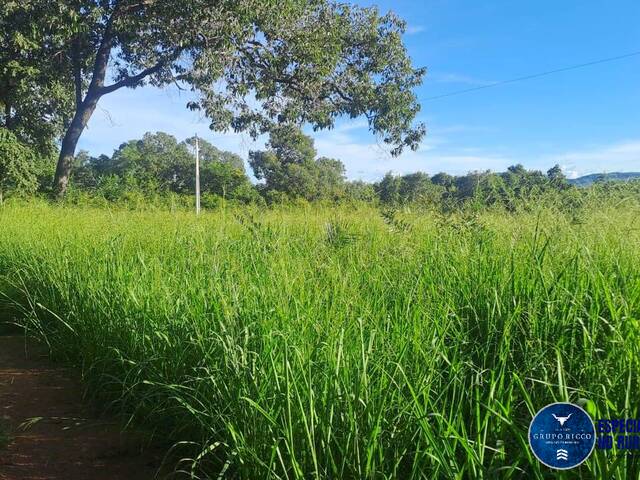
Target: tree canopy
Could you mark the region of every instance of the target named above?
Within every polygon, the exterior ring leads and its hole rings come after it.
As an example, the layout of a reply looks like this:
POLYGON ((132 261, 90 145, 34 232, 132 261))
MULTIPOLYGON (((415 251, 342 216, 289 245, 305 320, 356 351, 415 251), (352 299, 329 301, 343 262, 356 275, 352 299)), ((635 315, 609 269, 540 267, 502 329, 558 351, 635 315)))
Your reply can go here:
MULTIPOLYGON (((205 113, 213 130, 247 131, 255 137, 281 124, 310 124, 316 129, 331 128, 338 117, 366 117, 371 131, 391 146, 394 155, 406 148, 416 148, 425 132, 423 124, 413 124, 420 107, 412 90, 422 81, 425 69, 413 67, 401 39, 406 23, 393 14, 381 15, 377 9, 326 0, 240 0, 231 2, 216 0, 33 0, 9 1, 0 9, 0 21, 9 45, 28 42, 28 55, 17 54, 17 48, 8 51, 13 67, 0 81, 10 77, 44 94, 46 85, 54 85, 45 95, 52 100, 46 111, 33 118, 60 118, 64 128, 55 184, 58 191, 64 192, 72 168, 76 145, 101 97, 124 87, 138 87, 146 83, 161 87, 173 83, 198 92, 198 97, 187 106, 205 113), (75 98, 75 112, 68 116, 69 98, 75 98)), ((17 102, 8 108, 17 113, 17 102)))
MULTIPOLYGON (((203 165, 210 163, 223 163, 243 172, 245 171, 244 161, 240 156, 234 153, 220 150, 207 141, 200 138, 198 139, 200 160, 203 165)), ((191 137, 183 141, 192 148, 195 148, 195 137, 191 137)))
POLYGON ((35 167, 35 154, 30 148, 20 143, 13 133, 3 128, 0 128, 0 204, 3 203, 5 196, 9 193, 15 193, 26 194, 35 192, 38 185, 35 167))
POLYGON ((53 21, 59 14, 52 2, 33 0, 6 0, 0 6, 0 124, 13 133, 19 141, 43 156, 49 155, 54 149, 54 142, 62 134, 73 114, 73 89, 71 60, 65 53, 63 43, 69 25, 58 24, 53 21))
POLYGON ((266 151, 253 151, 249 153, 250 165, 256 178, 265 182, 260 186, 267 195, 271 195, 275 192, 286 195, 290 198, 302 198, 310 201, 319 200, 336 199, 343 195, 345 186, 345 167, 341 161, 324 157, 316 159, 316 152, 313 139, 297 128, 282 126, 272 132, 266 151))
MULTIPOLYGON (((505 172, 477 171, 458 176, 440 173, 433 176, 420 172, 397 175, 390 172, 375 183, 345 180, 345 166, 340 160, 317 156, 313 140, 300 129, 289 126, 281 126, 273 130, 264 150, 249 152, 249 162, 258 183, 253 184, 245 172, 242 158, 234 153, 221 150, 203 139, 199 139, 201 164, 200 172, 203 207, 213 208, 227 200, 236 203, 274 204, 293 201, 350 202, 365 202, 385 207, 414 206, 451 211, 467 205, 472 207, 493 206, 513 211, 547 199, 565 204, 578 204, 581 193, 567 180, 558 164, 545 173, 537 170, 528 170, 521 165, 510 166, 505 172)), ((71 201, 121 202, 134 208, 142 204, 179 206, 192 206, 195 191, 193 137, 182 141, 164 132, 148 132, 141 138, 122 143, 111 155, 92 156, 83 150, 74 157, 73 192, 71 201)), ((38 155, 8 130, 0 128, 0 186, 3 195, 29 194, 42 189, 50 164, 37 161, 38 155)), ((605 182, 597 185, 605 190, 616 191, 612 184, 605 182)))
MULTIPOLYGON (((194 158, 192 149, 193 137, 180 142, 173 136, 163 132, 148 132, 141 139, 124 142, 114 152, 112 156, 91 157, 87 152, 81 151, 75 156, 73 183, 78 188, 88 190, 98 190, 106 185, 112 190, 119 185, 125 189, 136 189, 145 193, 169 192, 192 195, 195 191, 194 158)), ((242 159, 238 155, 218 149, 205 140, 199 139, 199 144, 201 151, 201 189, 204 194, 216 195, 221 197, 248 199, 256 195, 244 170, 242 159)))

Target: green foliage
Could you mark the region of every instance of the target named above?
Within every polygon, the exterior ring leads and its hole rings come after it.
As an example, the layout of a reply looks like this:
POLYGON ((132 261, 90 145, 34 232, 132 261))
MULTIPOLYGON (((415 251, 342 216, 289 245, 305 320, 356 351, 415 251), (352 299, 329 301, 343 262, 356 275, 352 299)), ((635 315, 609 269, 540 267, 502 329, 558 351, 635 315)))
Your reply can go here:
POLYGON ((557 164, 547 171, 547 176, 552 185, 560 189, 564 189, 569 188, 570 184, 568 182, 566 177, 562 171, 561 167, 557 164))
POLYGON ((376 193, 373 185, 363 181, 357 181, 345 182, 345 199, 350 201, 374 204, 377 200, 376 193))
POLYGON ((300 129, 290 125, 283 125, 276 129, 271 133, 268 146, 270 150, 278 159, 282 164, 302 164, 313 161, 317 153, 315 149, 313 139, 309 136, 304 134, 300 129))
POLYGON ((135 88, 148 83, 161 87, 177 82, 199 92, 199 98, 187 106, 202 111, 210 120, 212 130, 248 131, 254 138, 283 124, 311 124, 315 129, 332 128, 337 118, 365 116, 373 133, 379 134, 397 156, 405 148, 416 149, 426 130, 422 124, 413 125, 420 108, 413 90, 423 79, 425 68, 414 68, 401 39, 406 24, 394 14, 380 15, 377 9, 324 0, 305 0, 209 2, 204 0, 137 1, 65 1, 9 0, 0 11, 0 101, 5 125, 37 143, 50 143, 55 133, 64 132, 55 183, 59 194, 64 193, 76 145, 100 98, 123 87, 135 88), (17 120, 25 118, 28 123, 19 127, 17 120))
POLYGON ((373 132, 381 134, 385 142, 393 146, 393 154, 399 154, 406 146, 415 150, 424 134, 424 125, 411 125, 420 108, 412 89, 421 83, 425 70, 413 68, 402 41, 405 23, 393 14, 380 16, 377 9, 324 1, 296 1, 279 2, 238 2, 243 13, 239 21, 228 24, 230 38, 215 32, 224 44, 216 50, 212 48, 202 49, 192 56, 192 70, 185 73, 184 79, 203 91, 203 98, 191 104, 191 108, 204 110, 212 120, 211 127, 216 130, 232 127, 235 131, 248 130, 253 136, 276 129, 279 125, 309 123, 316 129, 333 127, 337 117, 346 116, 352 118, 365 115, 373 132), (211 89, 211 79, 215 75, 224 80, 225 90, 211 89), (247 93, 252 93, 258 106, 247 101, 247 93))
POLYGON ((571 198, 579 198, 585 194, 586 190, 581 192, 569 183, 558 165, 550 169, 545 176, 541 171, 528 171, 520 164, 508 168, 506 172, 498 173, 487 171, 482 172, 474 171, 462 176, 454 176, 444 173, 439 173, 430 178, 427 174, 419 172, 400 176, 388 173, 378 182, 373 185, 381 203, 389 206, 410 205, 433 206, 445 210, 457 209, 465 206, 480 209, 488 207, 500 207, 512 211, 521 208, 527 208, 546 199, 553 203, 563 197, 562 203, 568 204, 572 202, 571 198))
MULTIPOLYGON (((244 173, 245 168, 243 159, 238 155, 231 152, 223 151, 218 149, 210 143, 200 138, 198 140, 200 160, 203 165, 210 163, 216 163, 225 164, 244 173)), ((193 150, 195 150, 195 137, 190 137, 183 142, 193 150)))
POLYGON ((31 149, 19 142, 15 135, 11 132, 3 128, 0 128, 0 204, 2 204, 4 198, 11 194, 30 194, 35 192, 38 186, 36 172, 34 165, 36 156, 31 149))
MULTIPOLYGON (((302 202, 358 203, 379 204, 389 207, 414 206, 422 209, 452 212, 461 209, 484 210, 488 207, 512 211, 529 210, 542 203, 571 213, 576 223, 581 221, 584 200, 593 192, 611 196, 634 195, 634 183, 597 182, 589 188, 577 188, 567 181, 559 166, 552 167, 546 175, 539 171, 528 171, 521 165, 514 165, 505 172, 473 172, 460 176, 438 173, 432 177, 422 172, 400 175, 388 173, 378 182, 371 184, 362 181, 346 182, 344 165, 338 160, 316 156, 313 140, 296 127, 282 126, 273 131, 266 150, 250 152, 249 162, 256 178, 263 182, 253 186, 246 176, 242 159, 233 153, 221 151, 204 140, 200 139, 202 192, 208 196, 205 203, 209 208, 226 205, 226 200, 245 203, 298 204, 302 202)), ((158 132, 122 144, 111 156, 92 157, 81 151, 75 158, 74 184, 77 189, 92 192, 113 202, 124 201, 127 192, 136 192, 146 198, 146 202, 159 206, 173 205, 165 194, 169 192, 188 197, 194 194, 194 180, 193 137, 179 143, 173 136, 158 132)), ((179 205, 192 205, 192 198, 185 198, 179 205)), ((77 194, 72 203, 79 202, 77 194)))
MULTIPOLYGON (((131 203, 132 196, 143 196, 149 201, 151 197, 171 192, 181 195, 193 195, 195 191, 195 159, 192 151, 193 139, 188 139, 179 143, 176 138, 163 132, 145 133, 142 139, 129 141, 121 144, 111 157, 104 155, 97 158, 89 156, 87 152, 81 151, 75 158, 73 184, 76 189, 93 192, 113 202, 124 201, 131 203)), ((242 159, 233 153, 220 151, 206 141, 200 140, 201 167, 200 172, 202 193, 209 195, 210 199, 216 196, 227 199, 248 202, 257 201, 258 195, 245 174, 242 159)), ((217 201, 209 200, 206 205, 218 205, 217 201)))
POLYGON ((124 178, 128 177, 135 178, 138 185, 149 190, 168 189, 177 193, 183 192, 193 185, 194 169, 193 155, 189 152, 184 144, 179 144, 174 136, 161 132, 155 133, 146 133, 141 140, 132 140, 121 145, 112 155, 110 170, 117 175, 124 178))
POLYGON ((394 175, 390 172, 387 172, 381 181, 376 184, 375 188, 380 200, 384 204, 395 205, 400 202, 400 196, 399 192, 402 181, 400 177, 394 175))
POLYGON ((344 164, 339 160, 325 157, 320 157, 315 162, 315 168, 316 198, 321 199, 338 200, 344 196, 345 192, 345 174, 346 172, 344 164))
MULTIPOLYGON (((504 173, 472 172, 459 177, 440 172, 432 177, 421 172, 399 176, 388 172, 378 183, 346 182, 344 165, 339 160, 316 156, 313 139, 296 127, 283 125, 273 130, 266 150, 250 152, 249 162, 256 178, 264 182, 253 186, 244 172, 244 162, 238 155, 220 150, 203 139, 199 139, 201 164, 201 190, 207 197, 206 206, 224 205, 227 200, 248 203, 282 204, 302 201, 313 202, 361 202, 395 207, 412 205, 446 211, 467 208, 481 210, 487 207, 504 208, 508 210, 527 209, 539 202, 558 205, 575 214, 575 221, 579 223, 582 198, 595 189, 617 195, 622 190, 613 182, 599 182, 587 189, 579 189, 569 183, 557 164, 545 174, 538 171, 528 171, 521 165, 512 166, 504 173)), ((188 197, 195 191, 193 137, 179 143, 172 135, 158 132, 145 134, 142 139, 125 142, 110 156, 91 157, 86 151, 79 152, 74 159, 73 189, 91 193, 112 202, 125 202, 128 206, 148 204, 173 206, 169 192, 188 197)), ((54 159, 37 155, 18 141, 13 133, 3 129, 4 192, 12 191, 24 194, 45 190, 54 166, 54 159)), ((81 198, 95 205, 88 196, 75 193, 72 202, 77 204, 81 198)), ((176 203, 191 206, 192 199, 186 198, 176 203)))
MULTIPOLYGON (((345 182, 345 168, 341 161, 324 157, 317 158, 313 139, 294 126, 281 125, 273 130, 266 150, 249 152, 249 163, 256 178, 263 182, 253 186, 245 173, 243 159, 234 153, 222 151, 203 139, 199 140, 201 164, 201 192, 206 196, 205 207, 224 206, 227 201, 244 203, 299 204, 306 202, 357 203, 379 204, 390 207, 411 206, 442 211, 455 211, 462 208, 482 210, 488 207, 505 209, 512 212, 542 203, 561 207, 574 215, 576 222, 580 222, 583 199, 595 190, 608 195, 621 195, 633 182, 622 188, 613 182, 598 182, 589 188, 577 188, 569 183, 557 164, 545 174, 539 171, 528 171, 521 165, 512 166, 505 172, 473 172, 460 176, 438 173, 432 177, 422 172, 400 175, 388 173, 378 182, 371 184, 361 181, 345 182)), ((194 137, 179 142, 174 136, 161 132, 145 134, 142 139, 125 142, 110 156, 92 157, 82 150, 74 159, 73 196, 71 203, 78 204, 82 200, 94 205, 102 204, 100 199, 125 203, 127 208, 143 205, 191 208, 195 189, 194 166, 194 137), (179 201, 168 193, 186 197, 179 201), (99 197, 93 202, 91 195, 99 197)), ((37 178, 38 190, 45 191, 54 163, 52 157, 37 157, 30 154, 26 163, 24 155, 4 155, 13 159, 12 178, 28 179, 18 188, 13 184, 8 188, 25 193, 33 192, 33 173, 37 178)))
MULTIPOLYGON (((93 396, 176 443, 174 457, 195 459, 180 466, 196 478, 332 479, 549 478, 551 472, 532 457, 527 445, 527 427, 536 410, 553 401, 581 402, 604 418, 639 418, 640 410, 634 396, 639 389, 640 249, 640 187, 602 185, 583 194, 581 224, 556 204, 508 213, 491 209, 440 214, 394 209, 323 208, 229 209, 201 215, 162 212, 148 213, 11 203, 0 210, 0 273, 7 282, 17 286, 29 312, 26 327, 46 339, 54 354, 76 365, 93 396)), ((574 474, 582 478, 637 479, 640 469, 637 456, 596 452, 574 474)))
POLYGON ((390 172, 384 175, 382 180, 373 186, 381 202, 386 205, 416 204, 425 205, 429 205, 440 204, 443 192, 443 188, 439 185, 431 181, 427 174, 419 172, 402 176, 396 176, 390 172))
POLYGON ((64 26, 55 20, 70 8, 60 2, 44 2, 36 0, 6 0, 0 8, 0 123, 15 134, 19 141, 33 149, 40 157, 47 157, 55 152, 54 142, 59 138, 73 109, 72 58, 63 51, 63 43, 74 27, 70 25, 72 19, 66 19, 64 26))
POLYGON ((286 197, 291 199, 300 198, 310 201, 323 200, 337 200, 343 196, 345 190, 344 179, 345 169, 343 164, 338 160, 323 157, 315 159, 316 151, 311 137, 304 134, 300 129, 290 126, 281 126, 273 132, 270 138, 267 151, 252 151, 249 155, 249 162, 255 177, 259 180, 264 180, 264 184, 260 186, 261 190, 266 197, 272 201, 286 197))
POLYGON ((454 182, 454 177, 444 172, 440 172, 432 177, 431 181, 435 184, 445 188, 445 189, 449 189, 453 186, 454 182))

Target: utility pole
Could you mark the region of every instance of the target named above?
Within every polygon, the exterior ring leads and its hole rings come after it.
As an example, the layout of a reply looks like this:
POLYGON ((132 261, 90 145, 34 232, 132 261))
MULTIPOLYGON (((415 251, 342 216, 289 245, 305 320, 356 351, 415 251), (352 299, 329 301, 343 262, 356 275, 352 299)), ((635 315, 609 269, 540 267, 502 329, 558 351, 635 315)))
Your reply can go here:
POLYGON ((199 150, 199 141, 196 133, 195 140, 195 185, 196 207, 196 215, 200 214, 201 207, 200 202, 200 173, 199 150))

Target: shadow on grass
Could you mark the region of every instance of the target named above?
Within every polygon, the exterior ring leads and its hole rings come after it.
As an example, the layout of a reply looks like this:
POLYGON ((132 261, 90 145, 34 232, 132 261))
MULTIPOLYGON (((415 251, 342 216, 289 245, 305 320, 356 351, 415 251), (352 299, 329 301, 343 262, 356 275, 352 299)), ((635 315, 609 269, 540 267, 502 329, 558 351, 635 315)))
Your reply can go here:
POLYGON ((0 335, 23 333, 24 330, 17 320, 24 317, 24 312, 19 309, 19 302, 21 295, 13 288, 9 286, 0 278, 0 335))

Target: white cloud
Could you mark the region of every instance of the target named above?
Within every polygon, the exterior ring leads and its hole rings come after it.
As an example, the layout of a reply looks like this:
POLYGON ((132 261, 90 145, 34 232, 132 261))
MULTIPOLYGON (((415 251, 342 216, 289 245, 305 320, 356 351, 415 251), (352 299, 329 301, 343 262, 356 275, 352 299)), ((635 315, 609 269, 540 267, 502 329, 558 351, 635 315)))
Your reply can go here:
MULTIPOLYGON (((481 143, 483 135, 475 140, 470 139, 465 133, 481 134, 492 130, 490 126, 442 125, 432 118, 429 122, 433 126, 417 152, 408 151, 396 159, 391 157, 388 146, 372 137, 365 119, 339 121, 333 130, 314 132, 307 130, 314 138, 319 155, 336 158, 344 161, 349 179, 377 180, 387 172, 405 173, 424 171, 432 174, 441 171, 456 174, 464 174, 472 170, 486 170, 503 171, 510 165, 521 163, 528 168, 546 170, 557 163, 570 178, 592 173, 620 171, 640 171, 640 139, 636 139, 572 150, 540 153, 533 157, 531 153, 521 154, 522 148, 507 148, 496 145, 488 147, 481 143)), ((255 142, 246 134, 212 132, 208 127, 208 121, 197 112, 188 111, 185 105, 192 97, 191 92, 180 92, 175 89, 161 90, 147 87, 139 90, 121 90, 103 98, 80 142, 79 148, 88 149, 94 156, 103 153, 110 154, 123 142, 141 137, 146 131, 166 131, 181 140, 196 133, 219 148, 237 153, 247 160, 248 150, 265 148, 266 135, 255 142)))
POLYGON ((316 135, 316 146, 320 155, 336 158, 344 161, 349 179, 377 180, 388 171, 400 174, 422 171, 432 174, 442 171, 454 174, 464 174, 470 171, 479 170, 505 171, 510 165, 521 163, 527 168, 545 171, 555 164, 559 164, 569 179, 592 173, 620 171, 640 171, 640 140, 630 140, 581 150, 547 154, 534 158, 513 153, 498 147, 490 149, 453 144, 444 134, 463 130, 467 127, 454 125, 450 128, 441 126, 437 136, 428 137, 416 152, 407 151, 397 158, 391 157, 388 147, 381 143, 363 143, 346 131, 335 135, 330 132, 316 135))
POLYGON ((416 35, 425 31, 426 31, 426 27, 422 25, 409 25, 406 29, 405 33, 407 34, 405 35, 416 35))
POLYGON ((360 143, 345 135, 334 137, 329 133, 316 138, 315 144, 319 155, 340 159, 346 165, 348 179, 377 180, 387 172, 391 171, 398 174, 403 174, 421 171, 432 174, 442 171, 458 174, 463 174, 473 170, 502 170, 516 162, 510 158, 498 155, 468 154, 464 152, 446 152, 439 146, 444 140, 429 139, 416 151, 406 151, 400 156, 395 158, 390 155, 388 147, 383 144, 373 143, 360 143))
POLYGON ((561 165, 561 169, 566 176, 567 178, 572 179, 579 178, 577 177, 581 176, 579 171, 574 169, 573 169, 571 165, 561 165))
POLYGON ((571 178, 592 173, 612 172, 617 171, 627 172, 640 170, 640 139, 614 143, 607 145, 601 145, 574 151, 570 151, 554 155, 549 155, 547 164, 560 164, 564 172, 571 178))
POLYGON ((198 112, 189 111, 186 107, 187 102, 195 97, 189 92, 181 92, 174 88, 160 89, 147 87, 137 90, 123 89, 103 97, 79 143, 78 149, 88 149, 94 156, 102 153, 110 154, 122 143, 132 139, 140 138, 147 132, 163 131, 175 136, 179 141, 197 134, 202 138, 212 143, 221 149, 234 152, 246 159, 249 150, 264 147, 265 138, 260 138, 256 143, 248 135, 231 132, 214 132, 210 130, 208 121, 198 112))
MULTIPOLYGON (((95 156, 101 153, 110 154, 122 143, 131 139, 141 138, 146 132, 164 131, 173 135, 179 140, 192 136, 196 133, 219 148, 237 153, 247 160, 249 150, 264 148, 267 137, 261 137, 256 143, 246 134, 212 132, 208 127, 208 122, 200 113, 187 110, 186 103, 193 98, 193 94, 172 88, 162 89, 146 87, 138 90, 121 90, 103 98, 80 142, 79 148, 87 149, 95 156)), ((453 153, 443 153, 443 147, 448 145, 448 136, 475 128, 463 125, 434 126, 417 152, 408 151, 398 158, 391 157, 388 146, 375 138, 369 130, 367 121, 363 118, 352 120, 342 119, 334 129, 315 132, 308 128, 306 132, 314 137, 318 155, 340 159, 346 165, 348 177, 377 180, 388 171, 407 173, 420 170, 434 173, 442 170, 455 173, 465 173, 469 170, 506 167, 511 163, 499 155, 485 155, 479 149, 459 148, 453 153)))

